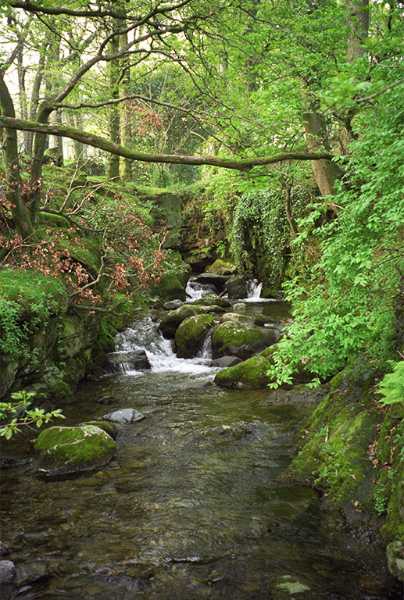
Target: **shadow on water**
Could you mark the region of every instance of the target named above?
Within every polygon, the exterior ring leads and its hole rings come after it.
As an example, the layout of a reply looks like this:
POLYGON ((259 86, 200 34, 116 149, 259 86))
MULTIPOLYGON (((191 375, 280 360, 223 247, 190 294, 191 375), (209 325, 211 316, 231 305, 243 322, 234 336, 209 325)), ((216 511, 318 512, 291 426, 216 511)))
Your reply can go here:
POLYGON ((172 370, 158 370, 132 376, 118 375, 82 385, 73 402, 63 408, 71 424, 99 416, 117 407, 133 407, 145 413, 144 421, 121 428, 117 458, 101 471, 72 480, 47 482, 36 478, 31 465, 2 472, 1 521, 7 525, 1 535, 12 550, 12 558, 20 568, 20 582, 25 574, 37 573, 37 582, 21 592, 18 598, 124 600, 139 598, 168 600, 217 599, 248 600, 298 598, 304 600, 381 600, 395 597, 383 567, 383 556, 376 547, 358 547, 322 512, 317 494, 307 487, 281 478, 293 454, 294 434, 309 408, 284 399, 282 393, 223 391, 212 385, 212 373, 208 368, 196 373, 172 370))

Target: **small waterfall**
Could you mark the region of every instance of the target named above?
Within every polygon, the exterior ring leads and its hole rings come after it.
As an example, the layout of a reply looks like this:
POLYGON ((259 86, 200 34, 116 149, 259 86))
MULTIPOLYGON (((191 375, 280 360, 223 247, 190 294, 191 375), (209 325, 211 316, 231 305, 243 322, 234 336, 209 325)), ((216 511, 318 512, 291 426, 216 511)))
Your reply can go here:
POLYGON ((258 282, 257 278, 249 281, 247 286, 248 294, 248 299, 255 300, 257 300, 261 298, 261 294, 263 285, 263 282, 258 282))
POLYGON ((207 361, 210 361, 212 358, 212 333, 213 332, 209 331, 205 338, 201 349, 198 354, 198 357, 207 361))
POLYGON ((207 284, 200 283, 189 279, 186 288, 187 301, 192 302, 200 299, 207 295, 212 294, 216 294, 215 290, 211 285, 207 284))
MULTIPOLYGON (((127 354, 144 351, 150 364, 150 368, 151 372, 174 372, 198 374, 211 372, 210 361, 206 360, 209 354, 209 341, 205 340, 201 353, 198 357, 191 359, 186 359, 178 358, 173 350, 172 342, 162 336, 158 329, 158 323, 152 321, 151 317, 147 317, 118 335, 116 339, 116 353, 127 354)), ((143 374, 144 370, 138 370, 128 369, 124 362, 120 363, 121 371, 128 375, 134 376, 143 374)))

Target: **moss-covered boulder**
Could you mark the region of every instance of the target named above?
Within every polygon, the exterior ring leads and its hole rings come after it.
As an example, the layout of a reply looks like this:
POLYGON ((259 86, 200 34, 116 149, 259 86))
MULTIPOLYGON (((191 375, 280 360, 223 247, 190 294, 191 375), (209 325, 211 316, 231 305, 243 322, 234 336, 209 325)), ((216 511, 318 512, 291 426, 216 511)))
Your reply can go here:
POLYGON ((173 300, 177 299, 185 301, 186 297, 185 289, 186 285, 182 279, 177 273, 173 272, 174 273, 167 273, 163 275, 157 288, 154 290, 161 299, 165 301, 173 300))
POLYGON ((329 385, 330 391, 313 412, 304 426, 301 447, 291 466, 291 473, 310 482, 326 490, 329 503, 342 508, 348 512, 357 509, 371 514, 375 507, 373 498, 376 473, 369 456, 369 448, 375 442, 379 423, 383 418, 373 397, 373 387, 375 380, 375 375, 370 368, 364 365, 354 368, 348 367, 331 381, 329 385))
POLYGON ((388 567, 391 574, 395 577, 400 581, 404 583, 404 541, 398 541, 391 542, 387 547, 387 552, 386 550, 388 567))
POLYGON ((221 324, 213 330, 212 343, 213 357, 215 358, 226 355, 234 355, 245 360, 268 346, 276 342, 278 338, 273 330, 269 330, 255 326, 247 322, 239 322, 229 321, 221 324))
POLYGON ((232 388, 238 388, 257 389, 266 388, 269 382, 267 372, 271 363, 271 356, 273 352, 273 348, 266 348, 263 352, 244 361, 234 366, 226 368, 216 374, 214 382, 221 387, 232 388))
POLYGON ((200 314, 214 313, 216 314, 223 313, 224 309, 218 306, 204 306, 193 304, 186 304, 175 310, 168 312, 161 321, 160 325, 160 329, 163 335, 168 338, 174 338, 176 331, 179 326, 186 318, 200 314))
POLYGON ((214 315, 210 314, 201 314, 189 317, 180 323, 175 335, 175 341, 177 356, 184 358, 190 358, 195 356, 201 348, 204 340, 210 328, 214 325, 215 319, 214 315))
POLYGON ((215 273, 221 275, 229 275, 233 274, 236 270, 236 266, 229 261, 221 259, 216 259, 213 263, 206 268, 206 273, 215 273))
POLYGON ((40 472, 49 477, 61 476, 79 473, 100 468, 110 461, 116 449, 116 444, 110 435, 98 426, 92 425, 83 425, 75 427, 54 426, 44 430, 38 437, 35 443, 35 449, 40 453, 40 472))
POLYGON ((229 298, 234 299, 246 298, 248 294, 248 281, 245 277, 241 276, 233 276, 227 280, 225 287, 227 293, 229 298))

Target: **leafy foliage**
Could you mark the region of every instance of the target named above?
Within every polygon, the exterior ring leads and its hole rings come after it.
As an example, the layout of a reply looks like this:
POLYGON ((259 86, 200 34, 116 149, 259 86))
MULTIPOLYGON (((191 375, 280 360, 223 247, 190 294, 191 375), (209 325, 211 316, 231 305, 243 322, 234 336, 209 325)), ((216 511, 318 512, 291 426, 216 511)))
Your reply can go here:
POLYGON ((404 403, 404 360, 396 363, 391 373, 387 373, 379 385, 379 392, 382 397, 379 401, 385 405, 404 403))
POLYGON ((0 402, 0 436, 8 440, 21 431, 25 427, 35 427, 39 428, 56 418, 64 418, 61 410, 57 409, 50 411, 40 408, 32 406, 33 399, 37 396, 35 392, 30 392, 23 390, 11 394, 11 402, 0 402))

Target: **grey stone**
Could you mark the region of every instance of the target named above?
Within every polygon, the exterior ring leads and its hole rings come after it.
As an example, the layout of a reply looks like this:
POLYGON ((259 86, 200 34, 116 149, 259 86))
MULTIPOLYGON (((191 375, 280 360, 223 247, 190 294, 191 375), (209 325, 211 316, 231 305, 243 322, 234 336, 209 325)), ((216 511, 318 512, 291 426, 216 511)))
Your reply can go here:
POLYGON ((175 299, 164 303, 162 307, 166 310, 174 310, 182 306, 184 303, 183 301, 179 299, 175 299))
POLYGON ((241 361, 242 360, 235 356, 223 356, 212 361, 212 366, 217 367, 223 368, 227 368, 235 365, 241 362, 241 361))
POLYGON ((135 351, 121 352, 113 352, 107 355, 108 362, 112 366, 114 370, 119 370, 119 365, 125 365, 126 369, 132 370, 145 369, 150 369, 151 366, 146 353, 144 350, 133 350, 135 351))
POLYGON ((16 570, 15 566, 13 562, 9 560, 0 560, 0 586, 7 584, 11 584, 15 580, 16 574, 16 570))
POLYGON ((142 413, 136 410, 131 408, 121 409, 107 414, 102 417, 105 420, 120 424, 127 424, 137 422, 142 420, 146 417, 142 413))

